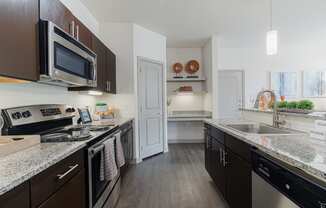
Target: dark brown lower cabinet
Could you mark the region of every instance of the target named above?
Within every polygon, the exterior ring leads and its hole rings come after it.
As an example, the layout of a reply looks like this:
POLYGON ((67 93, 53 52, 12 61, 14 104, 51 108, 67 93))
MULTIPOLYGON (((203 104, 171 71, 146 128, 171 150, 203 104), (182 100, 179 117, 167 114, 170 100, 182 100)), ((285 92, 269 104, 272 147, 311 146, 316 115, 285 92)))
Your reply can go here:
POLYGON ((225 148, 224 149, 224 145, 219 142, 218 141, 217 139, 213 138, 212 141, 212 153, 211 160, 212 158, 211 168, 213 173, 212 174, 213 179, 219 190, 222 194, 224 197, 226 194, 226 169, 224 166, 224 164, 222 158, 223 157, 222 155, 225 148))
POLYGON ((210 137, 208 133, 209 131, 210 130, 206 128, 206 124, 204 129, 205 145, 205 167, 210 176, 212 177, 211 161, 212 161, 211 157, 212 153, 212 138, 210 137))
POLYGON ((46 201, 39 207, 41 208, 73 208, 71 207, 78 208, 84 208, 86 204, 85 187, 85 172, 81 171, 73 178, 62 187, 59 191, 55 193, 46 201))
POLYGON ((238 146, 238 139, 230 136, 211 126, 209 127, 205 123, 205 165, 206 169, 224 198, 228 203, 231 208, 236 208, 240 207, 245 208, 251 208, 251 166, 248 154, 248 150, 250 150, 250 145, 242 142, 238 146), (211 129, 208 132, 207 129, 211 129))
POLYGON ((133 159, 133 122, 131 121, 121 126, 120 131, 121 129, 121 142, 122 144, 125 157, 126 163, 121 169, 121 176, 123 176, 126 174, 127 170, 133 159))
POLYGON ((0 207, 3 208, 29 208, 30 206, 30 189, 29 182, 26 182, 21 185, 17 187, 5 194, 0 196, 0 207))
POLYGON ((227 174, 226 181, 226 199, 229 204, 231 208, 235 208, 239 207, 244 208, 251 208, 251 165, 234 153, 228 150, 227 152, 226 159, 228 164, 226 165, 227 167, 226 176, 227 174))

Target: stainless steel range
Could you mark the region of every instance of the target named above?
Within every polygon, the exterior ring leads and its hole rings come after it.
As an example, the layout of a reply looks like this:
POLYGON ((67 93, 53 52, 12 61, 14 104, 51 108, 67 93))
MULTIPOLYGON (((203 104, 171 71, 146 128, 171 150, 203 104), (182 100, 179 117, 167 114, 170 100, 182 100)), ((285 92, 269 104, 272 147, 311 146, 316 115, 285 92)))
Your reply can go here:
POLYGON ((4 120, 4 125, 2 129, 2 135, 18 135, 41 134, 41 142, 66 142, 85 141, 87 145, 87 149, 85 153, 88 162, 87 166, 88 184, 88 200, 89 208, 93 208, 114 207, 119 197, 120 189, 120 170, 116 177, 110 181, 104 180, 100 177, 100 165, 102 161, 101 157, 104 153, 104 144, 107 140, 114 139, 120 134, 119 126, 105 125, 92 125, 92 123, 77 125, 73 125, 73 118, 77 111, 73 108, 63 105, 36 105, 30 106, 3 109, 1 113, 4 120))

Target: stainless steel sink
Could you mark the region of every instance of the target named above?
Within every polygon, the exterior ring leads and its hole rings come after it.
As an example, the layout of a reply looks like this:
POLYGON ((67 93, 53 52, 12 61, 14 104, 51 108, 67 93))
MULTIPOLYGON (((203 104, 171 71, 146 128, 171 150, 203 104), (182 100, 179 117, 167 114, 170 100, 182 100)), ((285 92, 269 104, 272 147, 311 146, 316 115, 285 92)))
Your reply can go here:
POLYGON ((289 130, 281 129, 266 125, 262 124, 227 124, 229 125, 225 125, 228 127, 238 131, 250 134, 278 134, 282 135, 287 134, 296 134, 300 133, 295 131, 289 130))

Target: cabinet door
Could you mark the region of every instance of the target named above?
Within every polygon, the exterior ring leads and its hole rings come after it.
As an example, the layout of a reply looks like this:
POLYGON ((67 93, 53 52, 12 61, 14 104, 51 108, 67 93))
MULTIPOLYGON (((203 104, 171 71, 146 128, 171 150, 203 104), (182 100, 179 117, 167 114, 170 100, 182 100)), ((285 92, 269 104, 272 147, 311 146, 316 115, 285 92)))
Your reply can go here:
POLYGON ((92 45, 92 36, 93 36, 90 30, 81 22, 76 18, 75 17, 76 26, 75 33, 75 37, 77 37, 79 41, 89 48, 89 49, 93 50, 92 45))
POLYGON ((106 52, 107 58, 107 67, 106 76, 107 92, 110 93, 115 94, 116 92, 116 57, 114 53, 109 49, 107 47, 107 54, 106 52))
POLYGON ((0 49, 0 75, 21 79, 35 81, 39 79, 38 46, 38 0, 0 0, 0 25, 2 29, 0 33, 0 40, 1 44, 0 49))
POLYGON ((205 167, 207 171, 210 175, 212 178, 212 173, 210 164, 212 160, 211 158, 212 146, 212 139, 208 134, 206 127, 204 131, 205 143, 205 167))
POLYGON ((41 208, 73 208, 71 207, 78 208, 82 208, 86 207, 85 177, 85 170, 82 170, 74 177, 60 189, 55 193, 46 201, 39 207, 41 208))
POLYGON ((227 200, 231 208, 236 208, 240 207, 245 208, 251 208, 251 168, 250 164, 246 162, 246 161, 239 157, 234 153, 228 149, 226 157, 227 163, 227 200))
POLYGON ((94 35, 92 42, 92 47, 94 51, 97 55, 97 89, 101 91, 105 91, 106 89, 106 48, 104 44, 97 38, 94 35))
POLYGON ((52 22, 65 31, 70 34, 73 35, 73 26, 76 24, 75 19, 72 13, 58 0, 40 0, 40 19, 50 21, 52 22))
POLYGON ((215 183, 222 194, 224 197, 226 193, 226 170, 223 164, 222 156, 224 151, 224 145, 218 142, 219 141, 213 138, 212 141, 212 153, 211 160, 210 164, 212 172, 212 177, 215 183))
POLYGON ((127 133, 128 150, 128 156, 127 156, 129 163, 131 163, 133 159, 133 128, 130 128, 127 133))
POLYGON ((30 202, 29 182, 25 182, 25 183, 17 187, 5 194, 0 196, 0 207, 3 208, 29 208, 30 202))

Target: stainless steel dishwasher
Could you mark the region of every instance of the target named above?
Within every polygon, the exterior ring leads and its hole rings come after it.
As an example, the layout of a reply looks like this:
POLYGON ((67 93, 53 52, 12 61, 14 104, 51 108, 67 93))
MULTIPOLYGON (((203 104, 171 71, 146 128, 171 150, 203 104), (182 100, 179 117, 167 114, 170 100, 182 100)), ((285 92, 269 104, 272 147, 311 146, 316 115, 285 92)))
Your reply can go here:
POLYGON ((293 172, 281 165, 273 161, 266 158, 263 153, 253 150, 252 153, 252 162, 253 166, 252 177, 252 208, 296 208, 300 207, 305 208, 326 208, 326 189, 325 184, 316 183, 293 172))

